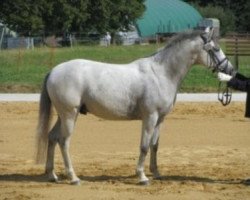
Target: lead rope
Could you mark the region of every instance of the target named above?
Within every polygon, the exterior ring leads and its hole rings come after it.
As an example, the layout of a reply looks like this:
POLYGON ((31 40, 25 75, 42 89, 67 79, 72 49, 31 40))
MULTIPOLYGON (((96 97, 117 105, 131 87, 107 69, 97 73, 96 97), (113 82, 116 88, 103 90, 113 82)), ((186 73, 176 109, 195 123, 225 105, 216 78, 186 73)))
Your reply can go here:
MULTIPOLYGON (((232 90, 226 85, 223 89, 223 83, 221 82, 219 82, 218 89, 218 99, 221 103, 224 107, 225 106, 229 105, 232 99, 232 90)), ((226 61, 227 61, 227 65, 226 65, 228 68, 228 61, 227 57, 225 58, 221 61, 218 60, 216 56, 214 59, 213 53, 212 51, 208 51, 207 62, 208 64, 209 62, 209 68, 212 68, 212 64, 217 62, 214 60, 220 61, 215 65, 217 65, 212 71, 214 72, 218 70, 221 71, 225 71, 227 70, 222 70, 219 68, 222 63, 226 61)), ((201 37, 205 44, 206 40, 202 37, 201 37)))
MULTIPOLYGON (((226 86, 221 82, 219 82, 218 89, 218 99, 224 107, 225 106, 226 106, 230 104, 232 97, 232 91, 226 84, 226 86)), ((213 58, 213 55, 211 51, 208 52, 210 59, 206 58, 209 59, 209 65, 212 66, 213 62, 216 63, 214 59, 212 59, 210 58, 213 58)), ((224 58, 226 59, 223 59, 223 61, 218 63, 216 68, 215 68, 211 71, 215 72, 216 70, 220 70, 219 68, 220 64, 221 64, 228 58, 224 58)), ((223 71, 222 69, 221 71, 223 71)), ((228 63, 228 60, 227 61, 228 63)))
MULTIPOLYGON (((219 82, 218 89, 218 99, 224 107, 225 106, 226 106, 230 104, 232 97, 232 90, 226 85, 228 84, 224 84, 221 82, 219 82)), ((227 70, 228 64, 228 60, 229 59, 225 58, 217 64, 218 65, 217 68, 219 71, 226 72, 227 70), (226 61, 227 62, 226 69, 220 69, 220 65, 224 62, 226 61)))
POLYGON ((224 107, 225 106, 226 106, 230 104, 232 97, 232 91, 228 86, 224 87, 223 88, 223 83, 221 82, 219 82, 218 89, 218 99, 224 107))

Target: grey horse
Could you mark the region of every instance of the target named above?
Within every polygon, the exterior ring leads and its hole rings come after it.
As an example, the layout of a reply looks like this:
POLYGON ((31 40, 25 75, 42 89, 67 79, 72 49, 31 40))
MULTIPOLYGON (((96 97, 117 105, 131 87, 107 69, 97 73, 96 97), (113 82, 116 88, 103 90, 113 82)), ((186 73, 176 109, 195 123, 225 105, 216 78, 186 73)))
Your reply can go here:
POLYGON ((79 184, 80 180, 75 174, 70 157, 69 151, 70 139, 79 113, 85 114, 89 112, 101 118, 113 120, 142 120, 142 129, 140 147, 140 153, 136 171, 139 178, 139 183, 148 185, 149 181, 144 172, 144 160, 150 148, 150 170, 153 174, 154 178, 159 178, 160 174, 157 167, 157 154, 159 135, 159 128, 165 117, 171 110, 175 103, 176 95, 182 81, 193 64, 201 64, 219 71, 224 71, 229 74, 235 73, 233 67, 217 44, 212 39, 213 31, 206 29, 206 31, 192 31, 181 33, 176 36, 162 49, 151 56, 139 59, 127 64, 120 65, 104 63, 81 59, 71 60, 58 65, 46 76, 41 94, 39 119, 37 137, 37 162, 45 161, 47 155, 46 172, 50 181, 59 181, 54 171, 54 157, 55 147, 58 142, 62 153, 67 175, 72 184, 79 184), (58 115, 57 121, 50 131, 51 108, 53 104, 58 115))

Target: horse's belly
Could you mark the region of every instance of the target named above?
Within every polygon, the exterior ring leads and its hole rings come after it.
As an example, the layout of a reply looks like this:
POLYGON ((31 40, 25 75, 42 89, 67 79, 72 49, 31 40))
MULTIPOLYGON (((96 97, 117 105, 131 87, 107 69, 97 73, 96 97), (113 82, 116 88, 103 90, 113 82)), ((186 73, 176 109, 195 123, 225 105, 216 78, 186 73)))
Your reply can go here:
POLYGON ((105 104, 101 104, 97 102, 92 101, 91 103, 86 103, 86 107, 88 111, 89 112, 95 115, 104 119, 113 120, 130 120, 139 119, 140 117, 138 109, 135 105, 117 104, 117 102, 115 103, 110 102, 105 104))

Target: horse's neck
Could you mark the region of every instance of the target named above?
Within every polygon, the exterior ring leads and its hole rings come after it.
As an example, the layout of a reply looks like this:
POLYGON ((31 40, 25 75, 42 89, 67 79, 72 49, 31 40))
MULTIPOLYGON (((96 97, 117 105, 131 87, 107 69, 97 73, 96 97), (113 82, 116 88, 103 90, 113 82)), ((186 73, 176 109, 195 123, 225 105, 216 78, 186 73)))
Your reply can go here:
POLYGON ((182 48, 178 48, 178 51, 169 51, 168 54, 163 61, 161 65, 165 73, 166 78, 174 82, 179 86, 186 75, 193 64, 194 56, 196 55, 193 55, 191 50, 186 47, 182 48))

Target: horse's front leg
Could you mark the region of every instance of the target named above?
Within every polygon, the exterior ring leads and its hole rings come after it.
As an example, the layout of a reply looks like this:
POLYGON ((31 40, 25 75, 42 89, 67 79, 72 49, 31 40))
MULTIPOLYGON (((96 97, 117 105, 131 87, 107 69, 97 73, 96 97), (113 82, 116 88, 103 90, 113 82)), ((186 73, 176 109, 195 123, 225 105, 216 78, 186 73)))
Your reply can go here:
POLYGON ((154 131, 153 138, 152 136, 150 147, 150 171, 152 172, 155 179, 159 179, 160 178, 160 174, 158 170, 157 161, 157 155, 159 139, 159 133, 160 133, 159 129, 160 129, 159 125, 157 125, 154 131))
POLYGON ((142 123, 142 130, 141 141, 140 150, 140 154, 137 166, 136 172, 139 178, 139 183, 145 185, 149 184, 149 180, 146 176, 144 172, 144 164, 147 153, 149 149, 150 144, 154 131, 158 119, 158 115, 157 113, 153 113, 145 118, 142 123))

